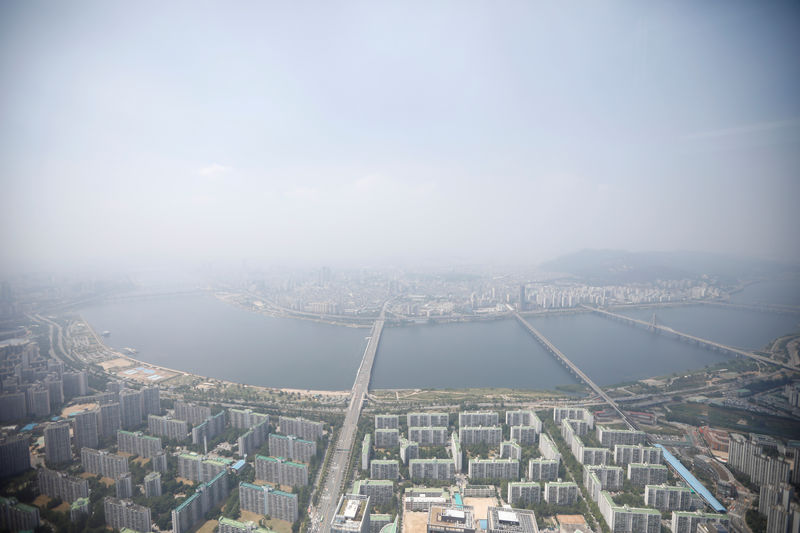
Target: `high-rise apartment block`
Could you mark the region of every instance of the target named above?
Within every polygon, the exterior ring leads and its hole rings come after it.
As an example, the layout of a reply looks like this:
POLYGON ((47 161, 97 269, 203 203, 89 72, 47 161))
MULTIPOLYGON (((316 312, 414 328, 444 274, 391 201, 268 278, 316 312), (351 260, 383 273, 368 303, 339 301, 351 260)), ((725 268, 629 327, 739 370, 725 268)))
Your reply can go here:
POLYGON ((409 427, 408 431, 409 435, 409 440, 416 442, 421 446, 445 446, 448 439, 448 428, 444 426, 420 426, 418 427, 409 427))
POLYGON ((231 408, 228 411, 229 418, 231 426, 235 428, 245 429, 249 429, 265 421, 268 427, 270 419, 269 415, 255 412, 249 409, 235 409, 231 408))
POLYGON ((117 433, 118 450, 122 452, 138 455, 144 458, 149 458, 162 451, 162 444, 160 438, 146 435, 139 431, 135 432, 131 432, 120 429, 117 433))
POLYGON ((29 444, 30 442, 28 436, 18 435, 0 436, 0 478, 15 475, 25 471, 31 467, 29 444))
POLYGON ((470 426, 495 426, 499 424, 499 415, 497 412, 479 411, 474 412, 459 412, 459 427, 470 426))
POLYGON ((472 479, 504 479, 515 480, 519 479, 519 461, 514 459, 470 459, 468 466, 468 476, 472 479))
POLYGON ((97 448, 99 441, 99 409, 78 412, 72 416, 75 447, 78 454, 83 447, 97 448))
POLYGON ((201 423, 211 416, 211 407, 203 406, 180 400, 174 402, 174 417, 181 420, 184 420, 193 425, 197 425, 201 423))
POLYGON ((399 441, 400 437, 398 429, 376 429, 374 433, 375 439, 375 446, 379 448, 393 448, 399 446, 399 441))
POLYGON ((558 479, 560 461, 549 459, 538 458, 529 460, 528 469, 528 479, 531 481, 554 481, 558 479))
POLYGON ((375 429, 399 429, 399 415, 375 415, 375 429))
POLYGON ((297 463, 280 458, 257 455, 255 460, 256 472, 256 479, 289 486, 304 486, 308 484, 308 466, 301 463, 297 463))
POLYGON ((267 439, 269 432, 269 423, 267 418, 250 427, 248 431, 239 437, 238 444, 239 455, 242 457, 248 457, 257 451, 267 439))
POLYGON ((370 463, 370 478, 374 479, 395 480, 399 478, 399 462, 396 460, 372 460, 370 463))
POLYGON ((292 435, 287 436, 275 433, 269 434, 269 451, 272 456, 279 457, 309 463, 316 454, 316 442, 302 439, 292 435))
POLYGON ((293 418, 281 416, 279 419, 281 433, 288 435, 294 435, 306 440, 314 441, 320 439, 323 434, 323 423, 308 420, 301 417, 293 418))
POLYGON ((539 482, 509 482, 507 492, 507 500, 510 505, 520 505, 524 506, 541 503, 542 499, 543 488, 539 482))
POLYGON ((114 479, 129 471, 128 458, 104 451, 84 447, 81 451, 81 460, 84 471, 114 479))
POLYGON ((520 425, 518 426, 511 426, 511 438, 522 445, 531 446, 535 444, 539 433, 535 426, 528 426, 520 425))
POLYGON ((295 522, 298 518, 298 499, 297 495, 278 490, 266 485, 256 485, 242 482, 239 486, 239 492, 240 508, 261 515, 269 515, 274 518, 291 522, 295 522))
POLYGON ((490 446, 494 446, 499 445, 502 440, 502 428, 498 426, 461 426, 459 429, 459 438, 462 446, 468 446, 478 444, 486 444, 490 446))
POLYGON ((619 533, 659 533, 661 529, 661 514, 658 510, 649 508, 633 508, 616 504, 608 491, 601 491, 599 499, 597 503, 601 514, 612 532, 619 533))
POLYGON ((428 413, 407 413, 407 427, 443 427, 447 428, 449 425, 449 416, 447 413, 439 412, 432 412, 428 413))
POLYGON ((148 417, 148 432, 153 435, 173 440, 181 441, 187 438, 189 433, 188 422, 170 417, 150 414, 148 417))
POLYGON ((44 429, 45 456, 46 460, 49 464, 56 464, 70 462, 72 458, 70 430, 70 424, 67 422, 56 422, 47 424, 44 429))
POLYGON ((538 416, 532 410, 517 410, 515 411, 507 411, 505 415, 505 423, 509 426, 532 426, 539 434, 542 430, 542 423, 538 416))
POLYGON ((662 454, 660 448, 640 445, 614 445, 614 462, 618 465, 623 466, 631 463, 662 464, 662 454))
POLYGON ((99 427, 100 435, 107 438, 115 436, 117 431, 121 428, 121 408, 119 402, 113 402, 111 403, 101 404, 99 408, 99 427))
POLYGON ((437 459, 411 459, 409 462, 409 473, 411 478, 420 480, 424 479, 445 480, 453 480, 455 471, 454 462, 450 459, 437 459))
POLYGON ((662 511, 690 511, 702 508, 703 504, 702 500, 697 496, 691 488, 683 486, 670 486, 664 484, 660 485, 645 485, 645 503, 648 507, 652 507, 662 511))
POLYGON ((149 498, 158 497, 162 495, 162 491, 161 476, 160 472, 153 471, 144 476, 144 488, 145 496, 149 498))
POLYGON ((46 468, 40 468, 37 473, 37 479, 39 492, 48 496, 53 499, 58 498, 71 503, 80 498, 84 498, 89 496, 89 491, 88 480, 69 475, 63 472, 53 471, 46 468))
POLYGON ((151 513, 149 508, 134 503, 128 500, 121 500, 116 498, 106 497, 104 500, 104 506, 106 525, 114 529, 121 530, 125 528, 142 533, 149 533, 151 530, 151 513))
POLYGON ((646 436, 645 432, 638 430, 627 430, 610 428, 605 426, 597 426, 596 431, 597 439, 602 445, 613 449, 614 445, 637 445, 646 443, 646 436))
POLYGON ((668 475, 667 467, 663 465, 657 464, 628 463, 627 477, 631 483, 638 486, 654 485, 658 485, 666 483, 668 475))
POLYGON ((121 426, 125 429, 133 429, 141 425, 143 420, 142 397, 140 391, 128 389, 124 389, 119 392, 119 396, 121 419, 121 426))

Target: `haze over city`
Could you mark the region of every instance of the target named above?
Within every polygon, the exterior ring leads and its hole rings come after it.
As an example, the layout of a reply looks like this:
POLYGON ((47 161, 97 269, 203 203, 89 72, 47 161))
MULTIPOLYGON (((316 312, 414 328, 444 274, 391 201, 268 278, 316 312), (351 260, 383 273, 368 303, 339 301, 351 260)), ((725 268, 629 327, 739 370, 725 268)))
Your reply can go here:
POLYGON ((3 272, 94 269, 257 260, 287 264, 535 263, 584 248, 711 251, 798 261, 800 253, 796 198, 800 198, 800 64, 797 60, 800 20, 797 3, 698 2, 502 3, 315 3, 305 6, 245 2, 232 5, 211 2, 131 3, 99 2, 3 2, 0 8, 0 236, 3 272))

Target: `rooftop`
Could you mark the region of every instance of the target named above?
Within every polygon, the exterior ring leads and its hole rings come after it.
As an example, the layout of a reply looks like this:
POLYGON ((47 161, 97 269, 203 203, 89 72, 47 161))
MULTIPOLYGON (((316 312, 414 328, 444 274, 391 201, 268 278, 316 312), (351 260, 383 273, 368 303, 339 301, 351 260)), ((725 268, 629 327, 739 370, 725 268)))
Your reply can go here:
POLYGON ((726 509, 710 492, 683 464, 659 443, 654 446, 661 449, 663 458, 693 490, 705 500, 712 508, 716 512, 726 512, 726 509))

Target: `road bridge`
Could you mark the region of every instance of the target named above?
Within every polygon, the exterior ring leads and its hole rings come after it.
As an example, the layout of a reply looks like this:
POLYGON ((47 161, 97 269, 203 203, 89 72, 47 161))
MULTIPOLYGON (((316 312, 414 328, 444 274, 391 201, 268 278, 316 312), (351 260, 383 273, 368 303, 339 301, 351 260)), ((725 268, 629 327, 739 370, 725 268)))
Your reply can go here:
POLYGON ((309 531, 314 532, 328 533, 338 500, 341 491, 357 431, 357 424, 370 382, 372 369, 385 321, 386 304, 372 327, 372 331, 354 382, 346 415, 335 445, 333 449, 327 475, 322 486, 317 489, 321 491, 317 507, 312 513, 312 521, 309 531))
POLYGON ((632 325, 646 328, 651 331, 670 334, 681 340, 689 342, 717 351, 731 355, 746 357, 763 363, 781 367, 793 371, 798 371, 797 367, 791 366, 757 354, 752 352, 732 347, 719 343, 675 330, 667 326, 661 325, 651 322, 647 322, 616 313, 594 307, 583 305, 586 308, 606 317, 632 325))
POLYGON ((616 402, 597 385, 575 364, 543 335, 518 313, 513 313, 517 319, 533 336, 542 346, 562 364, 566 367, 577 377, 587 385, 611 407, 631 429, 638 429, 638 426, 621 410, 616 402))

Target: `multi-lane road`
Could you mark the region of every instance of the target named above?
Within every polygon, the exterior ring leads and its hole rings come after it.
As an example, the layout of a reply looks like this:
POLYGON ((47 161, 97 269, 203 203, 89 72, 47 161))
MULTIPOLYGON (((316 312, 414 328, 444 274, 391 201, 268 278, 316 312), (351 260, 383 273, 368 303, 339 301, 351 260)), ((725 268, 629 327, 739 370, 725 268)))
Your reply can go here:
POLYGON ((371 334, 356 376, 344 422, 341 428, 332 453, 328 469, 328 473, 323 485, 319 488, 321 492, 318 504, 311 512, 311 524, 309 528, 310 532, 327 533, 337 505, 357 430, 358 420, 369 385, 371 372, 384 324, 386 305, 373 325, 371 334))

